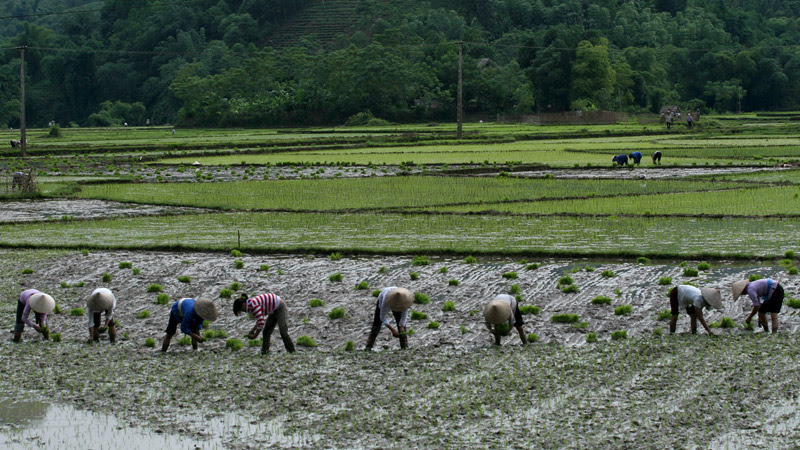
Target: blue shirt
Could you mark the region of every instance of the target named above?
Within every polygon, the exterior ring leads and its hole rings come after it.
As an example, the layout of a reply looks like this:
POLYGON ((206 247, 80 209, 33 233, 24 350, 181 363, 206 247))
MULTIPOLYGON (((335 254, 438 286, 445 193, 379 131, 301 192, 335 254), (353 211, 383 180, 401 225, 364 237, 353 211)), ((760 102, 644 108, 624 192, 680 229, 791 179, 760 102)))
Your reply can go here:
POLYGON ((618 165, 628 164, 628 159, 627 155, 623 154, 615 156, 612 160, 613 162, 617 162, 618 165))
POLYGON ((637 151, 630 154, 630 156, 634 161, 634 163, 639 164, 642 158, 642 153, 637 151))
POLYGON ((194 311, 194 304, 195 300, 190 298, 185 298, 174 303, 170 313, 181 325, 181 330, 184 334, 188 334, 192 332, 197 333, 202 329, 204 319, 203 319, 194 311))

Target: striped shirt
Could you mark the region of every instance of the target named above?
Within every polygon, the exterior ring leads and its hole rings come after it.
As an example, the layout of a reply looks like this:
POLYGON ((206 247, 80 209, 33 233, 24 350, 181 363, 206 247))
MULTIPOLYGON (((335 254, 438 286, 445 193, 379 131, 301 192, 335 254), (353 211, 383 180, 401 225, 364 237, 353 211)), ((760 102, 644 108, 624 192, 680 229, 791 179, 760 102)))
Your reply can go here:
MULTIPOLYGON (((35 294, 41 293, 39 290, 33 289, 29 289, 24 291, 20 294, 19 302, 25 305, 22 314, 22 321, 28 325, 34 328, 34 323, 30 321, 29 316, 32 310, 29 303, 29 299, 35 294)), ((44 327, 47 323, 47 314, 41 314, 41 322, 44 327)))
POLYGON ((270 293, 262 294, 247 300, 246 305, 246 311, 254 316, 257 321, 256 325, 259 329, 264 328, 266 320, 265 317, 273 313, 277 309, 281 302, 280 296, 270 293))

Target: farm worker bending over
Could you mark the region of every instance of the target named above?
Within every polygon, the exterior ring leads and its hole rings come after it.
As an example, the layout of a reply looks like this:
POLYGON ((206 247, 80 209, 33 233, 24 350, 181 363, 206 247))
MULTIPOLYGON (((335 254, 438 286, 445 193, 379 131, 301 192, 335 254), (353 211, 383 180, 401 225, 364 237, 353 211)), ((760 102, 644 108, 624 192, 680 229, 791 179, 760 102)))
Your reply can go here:
POLYGON ((691 332, 696 335, 697 327, 697 321, 698 319, 709 335, 713 335, 703 316, 703 308, 710 309, 723 310, 720 291, 718 289, 706 288, 699 289, 693 286, 687 285, 680 285, 670 290, 670 303, 672 316, 670 322, 670 333, 674 333, 676 329, 676 325, 680 309, 684 308, 691 319, 691 332))
POLYGON ((234 315, 238 316, 243 311, 252 314, 256 320, 255 324, 248 335, 249 339, 256 339, 263 329, 264 330, 261 354, 265 355, 269 353, 270 339, 276 324, 278 325, 280 334, 287 352, 292 353, 296 351, 292 340, 288 333, 287 318, 287 309, 284 301, 277 295, 270 293, 265 293, 248 299, 246 294, 242 294, 238 299, 234 301, 233 308, 234 315))
POLYGON ((203 326, 203 321, 206 320, 212 322, 216 320, 219 315, 215 306, 211 301, 205 300, 197 300, 189 298, 184 298, 175 302, 172 306, 168 325, 162 345, 162 352, 166 352, 170 344, 170 341, 176 332, 178 324, 180 324, 182 332, 190 336, 192 341, 191 343, 194 350, 198 350, 198 344, 204 340, 199 333, 203 326))
POLYGON ((616 163, 620 166, 624 165, 628 166, 628 156, 624 154, 614 156, 611 161, 616 163))
POLYGON ((486 305, 483 312, 486 326, 494 336, 495 340, 495 345, 501 345, 501 337, 508 334, 512 326, 517 330, 523 345, 527 343, 526 337, 523 328, 524 323, 515 298, 507 294, 500 294, 486 305))
POLYGON ((776 333, 779 325, 777 316, 781 309, 784 298, 784 290, 778 281, 770 279, 761 279, 752 282, 745 280, 733 283, 732 288, 734 301, 738 299, 743 293, 747 293, 751 300, 753 308, 745 323, 749 325, 751 320, 754 315, 758 314, 758 324, 763 328, 765 332, 769 332, 769 328, 766 317, 766 313, 770 313, 772 325, 772 332, 776 333))
POLYGON ((382 327, 385 326, 390 330, 393 336, 399 338, 401 348, 405 350, 408 346, 408 337, 406 333, 406 325, 408 318, 408 311, 414 300, 414 295, 408 290, 404 288, 394 287, 387 287, 382 290, 378 296, 374 316, 370 333, 366 344, 365 351, 370 351, 374 345, 376 339, 382 327), (389 311, 391 311, 397 325, 397 329, 391 326, 388 315, 389 311))
POLYGON ((653 164, 660 164, 662 155, 661 151, 654 151, 651 156, 653 161, 653 164))
POLYGON ((92 292, 87 301, 88 331, 89 329, 89 343, 95 342, 99 341, 99 334, 103 331, 108 330, 110 343, 115 343, 116 337, 116 329, 113 320, 113 311, 116 306, 116 299, 112 292, 106 288, 97 288, 92 292), (101 314, 105 312, 105 323, 101 328, 101 314))
POLYGON ((630 154, 629 157, 633 160, 635 165, 639 165, 643 156, 641 152, 636 151, 630 154))
POLYGON ((35 289, 28 289, 21 293, 18 301, 16 313, 16 320, 13 339, 14 342, 20 342, 22 334, 25 324, 29 325, 42 335, 45 340, 49 339, 49 331, 47 328, 47 314, 53 311, 55 307, 55 300, 49 295, 41 292, 35 289), (36 325, 28 319, 31 311, 35 313, 36 325))

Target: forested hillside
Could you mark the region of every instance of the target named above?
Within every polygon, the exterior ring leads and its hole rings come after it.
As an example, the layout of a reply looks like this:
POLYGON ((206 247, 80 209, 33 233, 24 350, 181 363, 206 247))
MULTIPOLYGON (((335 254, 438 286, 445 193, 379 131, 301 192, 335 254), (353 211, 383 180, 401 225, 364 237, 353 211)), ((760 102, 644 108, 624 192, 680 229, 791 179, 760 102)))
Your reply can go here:
POLYGON ((251 126, 341 123, 363 111, 391 121, 454 120, 459 40, 464 42, 464 100, 467 114, 485 115, 590 109, 654 112, 668 104, 718 111, 800 109, 800 0, 433 0, 428 2, 363 0, 59 0, 8 0, 0 5, 0 125, 19 125, 19 46, 26 45, 27 123, 38 127, 54 119, 63 126, 154 122, 212 126, 251 126))

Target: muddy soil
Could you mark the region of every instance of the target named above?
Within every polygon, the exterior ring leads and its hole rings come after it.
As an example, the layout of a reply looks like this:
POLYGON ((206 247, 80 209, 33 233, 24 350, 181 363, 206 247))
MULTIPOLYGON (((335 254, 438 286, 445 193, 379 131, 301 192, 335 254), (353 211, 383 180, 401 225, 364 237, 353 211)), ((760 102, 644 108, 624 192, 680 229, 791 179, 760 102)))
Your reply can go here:
POLYGON ((0 223, 12 223, 53 220, 94 219, 118 217, 154 216, 197 213, 207 210, 200 208, 178 207, 122 203, 109 201, 95 200, 60 199, 56 200, 28 200, 3 202, 3 208, 0 212, 0 223))

